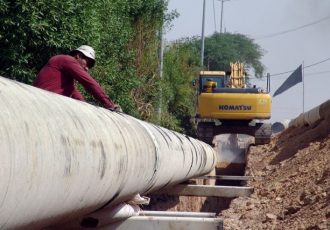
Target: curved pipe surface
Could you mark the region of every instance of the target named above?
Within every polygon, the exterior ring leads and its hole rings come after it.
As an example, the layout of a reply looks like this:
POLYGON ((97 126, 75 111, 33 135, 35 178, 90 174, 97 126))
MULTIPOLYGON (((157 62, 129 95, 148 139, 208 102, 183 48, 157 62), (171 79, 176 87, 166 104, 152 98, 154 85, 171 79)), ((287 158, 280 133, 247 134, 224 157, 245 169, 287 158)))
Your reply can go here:
POLYGON ((324 119, 328 116, 330 116, 330 100, 327 100, 327 101, 319 105, 304 113, 302 113, 296 118, 291 120, 289 124, 289 127, 297 127, 307 125, 311 125, 320 120, 320 119, 324 119))
POLYGON ((286 119, 286 120, 275 122, 273 123, 271 127, 273 135, 274 134, 275 134, 279 133, 283 131, 289 127, 290 120, 286 119))
POLYGON ((61 222, 65 222, 80 216, 87 214, 107 205, 114 205, 126 200, 137 193, 144 194, 168 185, 179 183, 193 177, 206 174, 214 168, 216 162, 214 150, 208 145, 200 141, 178 133, 134 118, 126 114, 113 112, 27 85, 0 77, 0 104, 1 108, 0 119, 0 149, 0 229, 34 228, 35 229, 61 222))

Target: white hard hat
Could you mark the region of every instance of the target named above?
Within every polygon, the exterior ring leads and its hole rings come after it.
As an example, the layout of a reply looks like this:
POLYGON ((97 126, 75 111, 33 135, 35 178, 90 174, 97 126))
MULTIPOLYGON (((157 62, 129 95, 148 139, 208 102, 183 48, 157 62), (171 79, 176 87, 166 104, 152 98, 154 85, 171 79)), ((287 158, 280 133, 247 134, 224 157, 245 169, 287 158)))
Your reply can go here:
POLYGON ((94 49, 90 46, 86 45, 83 45, 81 46, 76 49, 71 51, 70 54, 77 51, 81 52, 83 55, 92 60, 92 64, 91 66, 92 68, 95 64, 95 53, 94 49))

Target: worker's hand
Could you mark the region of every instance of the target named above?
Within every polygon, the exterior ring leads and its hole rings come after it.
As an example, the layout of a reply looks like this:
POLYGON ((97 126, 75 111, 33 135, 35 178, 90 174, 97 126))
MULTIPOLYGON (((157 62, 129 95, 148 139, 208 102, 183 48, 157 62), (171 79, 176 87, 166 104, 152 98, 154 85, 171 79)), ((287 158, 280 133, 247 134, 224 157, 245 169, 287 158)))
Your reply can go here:
POLYGON ((117 112, 123 112, 123 111, 120 105, 116 104, 115 103, 113 110, 117 112))
POLYGON ((111 108, 108 109, 111 111, 120 112, 124 112, 123 111, 120 105, 116 104, 113 104, 115 105, 111 108))

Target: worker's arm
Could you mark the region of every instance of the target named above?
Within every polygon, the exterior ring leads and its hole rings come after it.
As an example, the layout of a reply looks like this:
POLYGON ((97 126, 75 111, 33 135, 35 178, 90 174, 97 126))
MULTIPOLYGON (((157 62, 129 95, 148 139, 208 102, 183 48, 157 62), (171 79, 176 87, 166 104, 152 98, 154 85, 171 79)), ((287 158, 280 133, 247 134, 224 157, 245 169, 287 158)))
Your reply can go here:
POLYGON ((91 93, 95 99, 102 103, 102 105, 106 108, 111 109, 109 108, 114 108, 114 104, 101 87, 96 80, 92 78, 90 74, 84 70, 74 58, 71 59, 73 60, 69 60, 63 64, 62 68, 65 73, 73 78, 83 85, 87 92, 91 93))
POLYGON ((84 96, 75 88, 72 94, 71 93, 71 98, 82 101, 85 101, 84 96))

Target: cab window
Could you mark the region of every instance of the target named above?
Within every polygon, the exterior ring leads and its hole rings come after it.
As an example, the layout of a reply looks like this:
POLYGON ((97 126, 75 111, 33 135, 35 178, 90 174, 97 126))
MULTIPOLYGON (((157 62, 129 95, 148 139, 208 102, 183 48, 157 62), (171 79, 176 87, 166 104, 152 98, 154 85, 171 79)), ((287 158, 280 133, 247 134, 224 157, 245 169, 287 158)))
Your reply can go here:
POLYGON ((225 88, 224 87, 225 83, 224 80, 224 76, 204 76, 200 78, 200 92, 204 91, 203 90, 204 85, 205 86, 208 81, 211 81, 216 82, 216 86, 215 89, 225 88))

